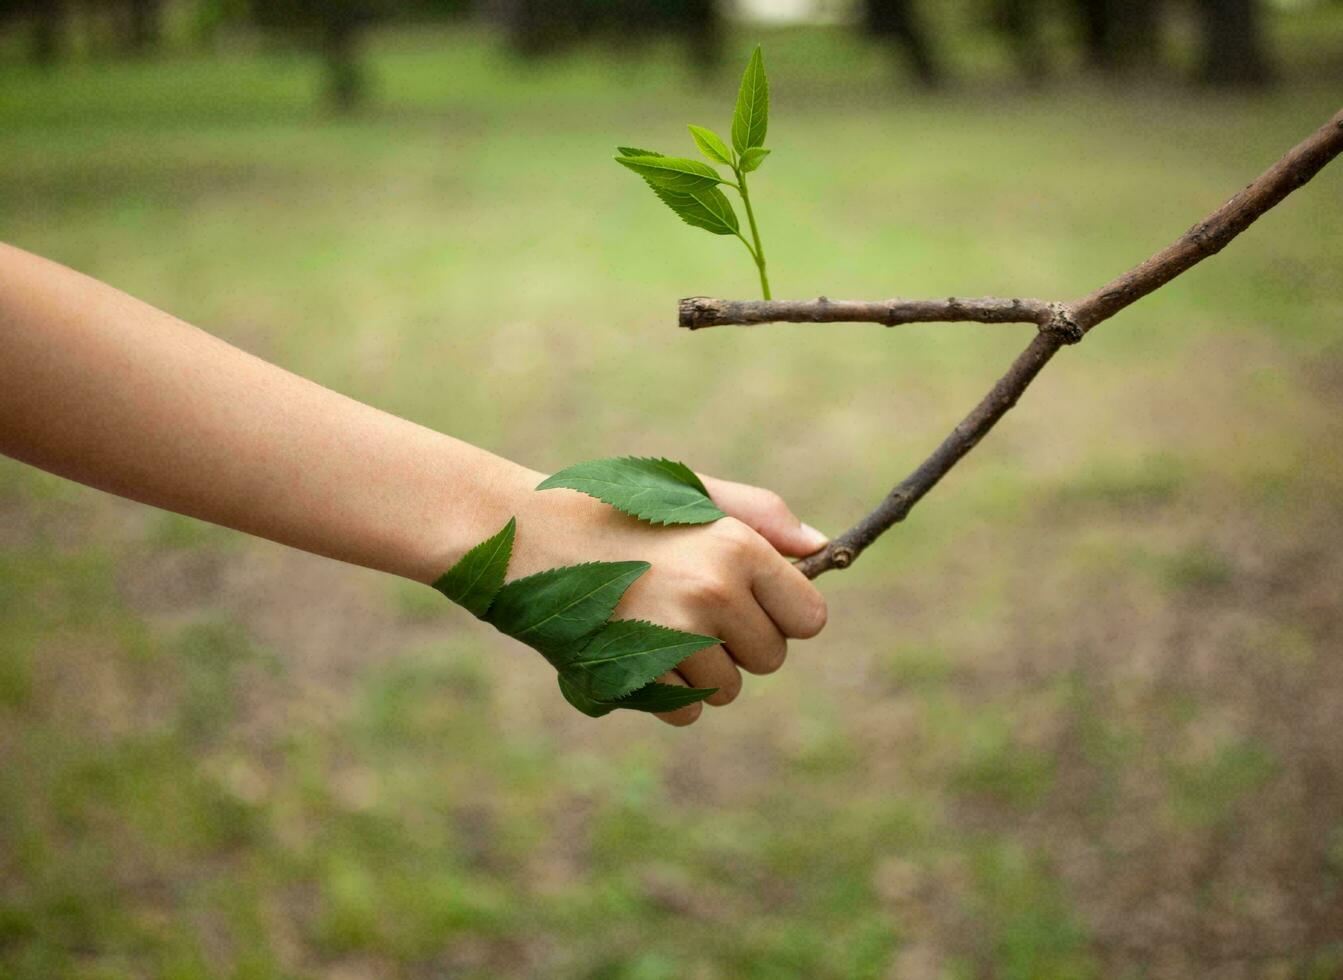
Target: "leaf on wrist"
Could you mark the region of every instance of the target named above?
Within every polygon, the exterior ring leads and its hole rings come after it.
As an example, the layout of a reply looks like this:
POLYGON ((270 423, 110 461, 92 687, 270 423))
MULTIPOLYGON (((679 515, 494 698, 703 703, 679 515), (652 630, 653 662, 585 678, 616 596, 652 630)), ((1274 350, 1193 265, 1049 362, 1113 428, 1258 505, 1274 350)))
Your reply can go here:
POLYGON ((500 531, 465 554, 452 568, 433 583, 433 587, 450 599, 462 606, 478 618, 484 618, 504 582, 515 536, 516 518, 511 518, 500 531))
POLYGON ((619 156, 614 160, 655 185, 680 193, 688 193, 712 188, 723 180, 716 171, 708 165, 695 160, 657 155, 619 156))
POLYGON ((724 141, 714 132, 706 128, 693 125, 688 126, 694 141, 704 156, 712 162, 732 166, 731 152, 724 141))
POLYGON ((740 164, 740 169, 744 172, 751 172, 757 170, 771 151, 765 148, 757 146, 749 148, 741 155, 740 164))
POLYGON ((733 145, 739 154, 743 154, 750 148, 763 146, 767 130, 769 93, 761 48, 758 44, 751 56, 743 76, 733 116, 732 129, 733 145))
POLYGON ((582 492, 605 502, 627 514, 654 524, 699 524, 712 522, 727 516, 712 501, 700 479, 682 463, 660 458, 623 457, 585 462, 563 469, 542 482, 536 489, 568 488, 582 492))
POLYGON ((599 701, 620 698, 633 692, 670 670, 697 651, 721 642, 718 638, 685 632, 639 620, 611 620, 592 638, 562 672, 571 683, 589 697, 599 701))
POLYGON ((561 668, 579 654, 578 641, 596 632, 606 623, 627 588, 651 566, 643 561, 595 562, 553 569, 510 582, 501 588, 484 618, 501 631, 535 648, 557 668, 561 668))

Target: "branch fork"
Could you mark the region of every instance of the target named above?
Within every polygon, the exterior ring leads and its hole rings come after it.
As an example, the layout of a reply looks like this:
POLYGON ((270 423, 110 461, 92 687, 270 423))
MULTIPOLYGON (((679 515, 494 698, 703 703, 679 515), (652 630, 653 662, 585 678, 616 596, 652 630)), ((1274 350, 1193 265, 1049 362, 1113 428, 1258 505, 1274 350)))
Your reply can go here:
POLYGON ((778 322, 809 323, 868 322, 893 327, 905 324, 974 322, 989 324, 1034 323, 1038 333, 989 392, 915 470, 902 480, 874 510, 820 551, 798 562, 799 569, 811 579, 828 570, 847 568, 879 536, 906 517, 911 509, 993 426, 1019 399, 1038 373, 1061 347, 1079 342, 1090 330, 1223 248, 1254 221, 1308 181, 1343 150, 1343 113, 1342 109, 1321 128, 1291 150, 1263 174, 1169 246, 1084 297, 1071 302, 995 297, 861 301, 828 299, 748 301, 693 297, 679 301, 679 326, 692 330, 728 325, 749 326, 778 322))

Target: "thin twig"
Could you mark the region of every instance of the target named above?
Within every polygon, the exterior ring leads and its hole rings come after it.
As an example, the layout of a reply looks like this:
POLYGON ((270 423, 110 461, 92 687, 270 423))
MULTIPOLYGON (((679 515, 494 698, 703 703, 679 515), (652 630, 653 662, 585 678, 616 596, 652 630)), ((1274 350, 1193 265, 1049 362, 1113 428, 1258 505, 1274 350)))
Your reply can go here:
POLYGON ((918 467, 899 483, 873 511, 819 552, 797 563, 809 579, 831 569, 848 567, 879 536, 906 517, 915 504, 974 446, 1018 400, 1038 373, 1062 346, 1079 341, 1092 328, 1222 249, 1255 220, 1309 180, 1343 150, 1343 115, 1343 110, 1227 202, 1163 250, 1083 298, 1070 303, 1004 298, 861 301, 816 300, 732 301, 695 297, 680 301, 679 325, 692 329, 722 325, 752 325, 773 322, 873 322, 888 325, 921 322, 1034 322, 1040 331, 991 390, 918 467))
POLYGON ((691 330, 724 325, 753 325, 776 322, 821 323, 850 322, 873 322, 888 326, 924 322, 1045 323, 1053 314, 1049 303, 1036 299, 958 298, 915 300, 898 298, 876 301, 833 301, 823 297, 812 300, 737 301, 692 297, 680 301, 679 324, 691 330))

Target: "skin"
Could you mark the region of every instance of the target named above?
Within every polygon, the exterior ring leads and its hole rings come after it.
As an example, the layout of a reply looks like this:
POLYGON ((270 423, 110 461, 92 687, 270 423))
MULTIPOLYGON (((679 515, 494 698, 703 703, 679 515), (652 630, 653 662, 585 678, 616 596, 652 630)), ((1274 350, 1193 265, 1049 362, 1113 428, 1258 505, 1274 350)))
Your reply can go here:
MULTIPOLYGON (((544 474, 341 395, 272 365, 94 279, 0 243, 0 452, 92 487, 329 557, 429 583, 513 516, 519 521, 510 578, 583 561, 644 559, 653 566, 624 596, 615 614, 724 638, 725 643, 694 654, 663 681, 720 688, 708 704, 727 705, 741 690, 741 672, 770 673, 783 663, 788 639, 813 637, 826 624, 826 602, 786 558, 808 555, 826 544, 825 536, 800 522, 776 493, 705 476, 706 489, 730 518, 691 528, 653 528, 573 490, 534 491, 544 474)), ((658 717, 677 726, 696 721, 703 708, 699 703, 658 717)))

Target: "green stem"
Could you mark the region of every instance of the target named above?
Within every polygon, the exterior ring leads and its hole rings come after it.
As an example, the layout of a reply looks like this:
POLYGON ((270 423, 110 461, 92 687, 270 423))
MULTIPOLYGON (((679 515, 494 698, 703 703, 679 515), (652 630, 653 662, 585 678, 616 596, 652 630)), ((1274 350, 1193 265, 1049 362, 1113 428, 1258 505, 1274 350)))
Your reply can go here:
POLYGON ((736 235, 751 256, 753 262, 755 262, 758 266, 758 260, 755 252, 749 240, 738 231, 736 235))
POLYGON ((753 258, 757 267, 764 300, 772 299, 766 269, 766 262, 748 190, 746 176, 744 172, 737 170, 739 189, 748 219, 749 225, 754 243, 753 258))

